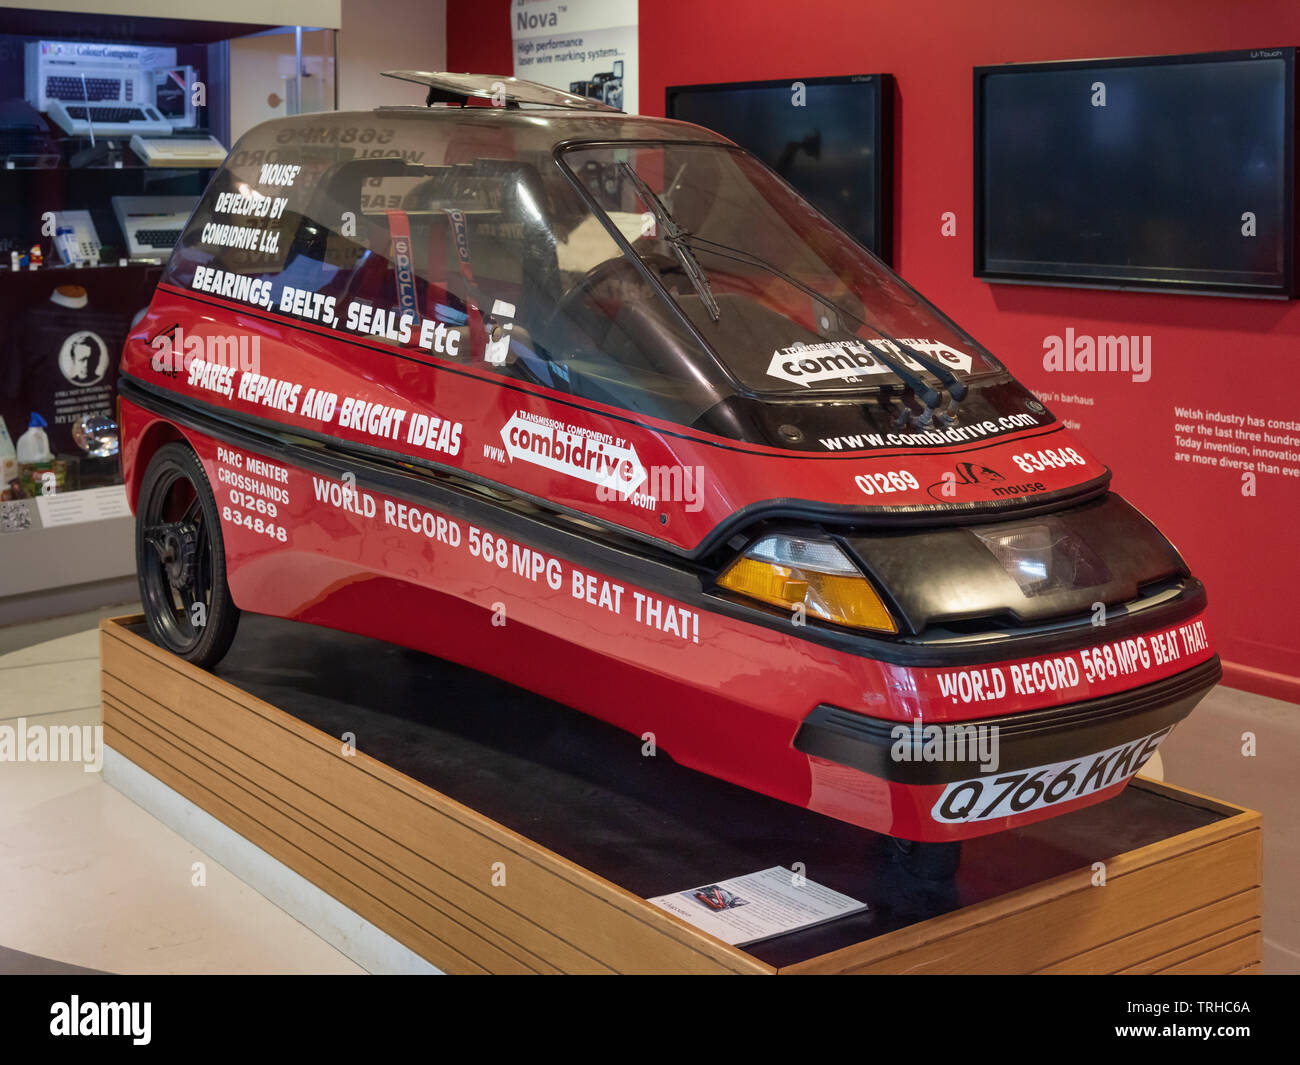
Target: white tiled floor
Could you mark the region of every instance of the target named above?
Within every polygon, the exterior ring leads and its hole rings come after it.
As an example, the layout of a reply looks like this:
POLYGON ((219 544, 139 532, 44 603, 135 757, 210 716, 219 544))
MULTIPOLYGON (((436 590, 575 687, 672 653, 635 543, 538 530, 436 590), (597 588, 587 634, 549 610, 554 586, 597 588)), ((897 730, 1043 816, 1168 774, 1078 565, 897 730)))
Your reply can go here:
POLYGON ((1300 810, 1300 705, 1218 686, 1161 746, 1165 781, 1262 812, 1264 821, 1263 969, 1267 973, 1300 974, 1300 810), (1244 734, 1254 734, 1254 756, 1243 755, 1244 734))
MULTIPOLYGON (((80 765, 0 762, 0 970, 19 963, 4 948, 87 968, 128 973, 357 973, 359 967, 80 765), (193 862, 206 862, 206 887, 193 886, 193 862)), ((1162 747, 1164 778, 1189 788, 1263 811, 1265 822, 1264 971, 1300 974, 1300 895, 1295 889, 1300 870, 1300 706, 1219 687, 1162 747), (1242 756, 1242 735, 1255 734, 1256 756, 1242 756)), ((39 724, 98 724, 98 633, 90 629, 0 654, 0 725, 22 716, 39 724)), ((10 631, 0 646, 21 646, 10 631)))
MULTIPOLYGON (((358 966, 127 799, 77 764, 0 762, 0 946, 73 965, 123 973, 359 973, 358 966), (195 862, 206 865, 206 886, 193 885, 195 862)), ((98 636, 91 630, 0 655, 0 725, 22 716, 33 724, 99 724, 98 636)), ((0 969, 23 964, 23 959, 0 954, 0 969)))

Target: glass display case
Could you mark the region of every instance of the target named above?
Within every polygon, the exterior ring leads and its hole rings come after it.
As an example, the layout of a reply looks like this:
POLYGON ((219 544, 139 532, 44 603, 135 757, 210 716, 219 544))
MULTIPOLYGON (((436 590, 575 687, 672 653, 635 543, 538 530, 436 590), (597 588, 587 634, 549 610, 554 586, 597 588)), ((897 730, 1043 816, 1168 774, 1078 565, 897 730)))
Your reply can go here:
MULTIPOLYGON (((111 18, 0 8, 0 159, 0 461, 0 499, 8 532, 40 527, 52 511, 48 497, 119 484, 114 416, 118 354, 135 316, 145 308, 179 232, 232 139, 266 118, 335 109, 334 29, 116 17, 111 18), (37 506, 8 506, 22 498, 37 506)), ((63 498, 55 509, 67 518, 84 509, 86 520, 126 510, 103 493, 88 507, 63 498)))
MULTIPOLYGON (((7 556, 18 557, 18 535, 128 515, 118 464, 115 417, 117 364, 125 335, 147 305, 175 240, 233 139, 265 118, 336 108, 336 31, 328 28, 92 15, 0 8, 0 538, 7 556)), ((24 590, 41 577, 0 566, 0 597, 24 590)))

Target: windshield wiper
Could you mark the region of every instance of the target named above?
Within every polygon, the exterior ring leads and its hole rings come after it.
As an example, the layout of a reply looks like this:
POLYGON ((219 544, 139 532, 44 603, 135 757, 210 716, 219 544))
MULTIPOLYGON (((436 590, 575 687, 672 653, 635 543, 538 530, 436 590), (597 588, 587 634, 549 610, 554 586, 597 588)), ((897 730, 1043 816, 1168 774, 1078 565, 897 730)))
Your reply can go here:
POLYGON ((818 302, 876 332, 881 340, 896 347, 938 378, 952 399, 946 412, 936 412, 942 398, 921 379, 909 371, 903 363, 872 345, 873 351, 922 402, 928 410, 916 423, 926 428, 936 415, 949 423, 957 417, 959 401, 967 395, 968 387, 943 364, 887 333, 876 325, 829 300, 810 286, 751 253, 688 233, 687 238, 724 256, 729 256, 766 270, 807 294, 818 302))
POLYGON ((707 277, 686 242, 692 235, 677 223, 665 206, 649 186, 626 161, 619 164, 629 178, 641 199, 656 217, 665 240, 672 248, 682 267, 713 322, 718 322, 720 318, 720 308, 713 294, 707 277))

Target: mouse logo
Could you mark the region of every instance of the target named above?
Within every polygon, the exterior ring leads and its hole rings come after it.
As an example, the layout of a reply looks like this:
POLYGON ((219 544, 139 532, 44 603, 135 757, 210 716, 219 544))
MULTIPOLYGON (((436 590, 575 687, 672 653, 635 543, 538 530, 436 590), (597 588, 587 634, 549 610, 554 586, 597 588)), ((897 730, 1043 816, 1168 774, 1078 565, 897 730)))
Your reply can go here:
POLYGON ((990 466, 969 462, 957 463, 955 469, 957 473, 958 483, 969 484, 1002 482, 1006 480, 1005 476, 990 466))
POLYGON ((79 387, 85 387, 97 384, 104 378, 109 364, 107 344, 95 332, 82 331, 69 335, 62 344, 59 355, 59 367, 64 376, 70 383, 79 387))
POLYGON ((960 462, 955 464, 953 474, 946 474, 938 481, 928 487, 927 492, 933 498, 940 501, 951 501, 957 498, 957 486, 962 485, 968 486, 984 484, 997 484, 1006 481, 1005 476, 992 467, 974 462, 960 462))

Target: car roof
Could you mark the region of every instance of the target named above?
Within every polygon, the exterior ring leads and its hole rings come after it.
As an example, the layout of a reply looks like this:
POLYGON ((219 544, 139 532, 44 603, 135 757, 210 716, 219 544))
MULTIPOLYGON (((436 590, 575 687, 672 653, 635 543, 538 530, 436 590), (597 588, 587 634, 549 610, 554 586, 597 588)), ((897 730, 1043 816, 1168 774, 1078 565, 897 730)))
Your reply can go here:
POLYGON ((322 112, 272 119, 251 131, 270 129, 288 131, 316 128, 325 125, 337 128, 369 126, 378 120, 442 125, 448 130, 470 128, 512 130, 517 146, 546 152, 555 146, 572 142, 616 140, 698 142, 708 144, 732 145, 727 138, 696 125, 671 119, 626 114, 615 111, 577 110, 573 108, 468 106, 436 104, 432 106, 384 106, 371 111, 344 111, 322 112))

